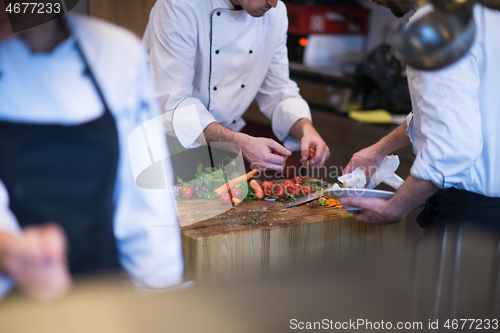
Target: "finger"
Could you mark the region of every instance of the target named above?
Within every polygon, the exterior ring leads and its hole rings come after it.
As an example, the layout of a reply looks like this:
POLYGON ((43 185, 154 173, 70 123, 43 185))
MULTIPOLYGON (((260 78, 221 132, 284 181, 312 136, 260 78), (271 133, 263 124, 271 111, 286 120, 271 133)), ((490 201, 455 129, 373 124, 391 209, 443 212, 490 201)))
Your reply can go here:
POLYGON ((353 163, 351 158, 351 160, 348 164, 344 169, 343 171, 343 175, 349 174, 349 173, 353 172, 355 168, 353 163))
POLYGON ((330 156, 330 152, 329 148, 328 148, 325 143, 325 150, 323 155, 318 165, 319 166, 323 166, 330 156))
POLYGON ((326 145, 324 144, 318 144, 316 145, 312 144, 313 147, 311 148, 315 148, 316 152, 315 155, 310 162, 312 166, 319 166, 320 163, 326 150, 326 145))
POLYGON ((262 163, 266 163, 280 165, 284 166, 287 158, 285 156, 268 153, 264 156, 262 163))
POLYGON ((39 227, 30 227, 25 229, 24 229, 22 234, 18 242, 16 242, 12 249, 12 255, 21 261, 28 265, 43 265, 44 261, 46 261, 42 252, 42 247, 41 242, 40 231, 39 227))
POLYGON ((66 236, 64 230, 58 225, 54 223, 49 223, 42 227, 41 232, 42 250, 45 256, 46 256, 55 262, 64 262, 66 257, 66 236))
POLYGON ((310 140, 306 138, 303 138, 301 141, 301 158, 300 163, 301 161, 304 166, 306 164, 304 163, 308 160, 309 154, 310 144, 310 140))
POLYGON ((284 165, 273 164, 271 163, 264 162, 260 164, 261 166, 261 171, 269 170, 276 171, 281 171, 284 169, 284 165))
POLYGON ((274 151, 280 155, 289 157, 292 153, 287 149, 275 141, 273 140, 268 140, 268 147, 273 151, 274 151))
POLYGON ((351 206, 358 207, 363 209, 377 212, 381 206, 385 203, 386 203, 386 200, 374 198, 364 198, 366 199, 348 197, 346 198, 342 198, 341 201, 344 205, 344 203, 349 206, 351 206))
POLYGON ((362 213, 361 213, 357 211, 358 212, 353 212, 353 217, 354 215, 355 219, 361 222, 365 222, 366 224, 367 220, 367 216, 364 212, 362 213))

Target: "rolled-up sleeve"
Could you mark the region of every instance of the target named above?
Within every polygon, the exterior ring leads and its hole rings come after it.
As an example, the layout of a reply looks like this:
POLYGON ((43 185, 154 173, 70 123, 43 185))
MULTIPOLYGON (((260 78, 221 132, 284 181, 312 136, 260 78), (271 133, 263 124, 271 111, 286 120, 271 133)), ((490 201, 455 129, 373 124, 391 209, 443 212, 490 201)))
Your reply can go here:
POLYGON ((448 188, 460 183, 469 176, 470 168, 483 151, 483 142, 479 96, 480 84, 476 55, 470 51, 465 57, 455 64, 439 71, 425 72, 409 69, 408 74, 414 114, 408 129, 409 136, 416 146, 416 158, 410 172, 414 177, 430 181, 440 188, 448 188))
POLYGON ((198 31, 196 16, 190 5, 174 1, 164 1, 157 4, 158 8, 152 12, 146 38, 144 40, 146 48, 150 50, 149 58, 151 75, 155 86, 156 96, 163 112, 167 114, 166 119, 172 122, 165 125, 172 127, 180 142, 185 148, 191 148, 203 130, 211 123, 216 121, 213 116, 199 99, 193 97, 195 74, 195 60, 198 41, 197 37, 198 31), (184 112, 186 107, 194 108, 199 116, 192 118, 192 113, 184 112))
POLYGON ((300 149, 300 142, 294 138, 288 136, 292 127, 298 120, 305 118, 312 121, 310 109, 306 101, 300 96, 298 87, 296 83, 289 78, 289 67, 287 47, 287 37, 288 21, 285 13, 283 23, 278 33, 282 36, 274 54, 272 61, 264 81, 259 90, 256 99, 262 112, 272 121, 272 125, 273 131, 279 140, 284 141, 288 149, 295 150, 300 149))

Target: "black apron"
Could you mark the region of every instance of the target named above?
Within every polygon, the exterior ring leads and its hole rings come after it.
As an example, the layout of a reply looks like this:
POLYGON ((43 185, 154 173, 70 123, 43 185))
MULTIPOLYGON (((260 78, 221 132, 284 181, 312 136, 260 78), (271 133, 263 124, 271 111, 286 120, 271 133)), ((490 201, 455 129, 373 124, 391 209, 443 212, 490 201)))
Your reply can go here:
POLYGON ((44 224, 51 221, 61 225, 67 235, 69 252, 69 266, 72 274, 89 273, 119 268, 119 264, 113 228, 114 208, 113 198, 119 151, 118 136, 115 122, 102 92, 77 41, 75 45, 86 68, 85 73, 93 84, 104 108, 104 114, 99 119, 75 126, 47 124, 34 124, 0 121, 0 178, 6 186, 10 199, 10 208, 15 215, 21 227, 44 224))
POLYGON ((500 234, 500 198, 496 197, 490 197, 467 191, 454 188, 444 189, 439 191, 426 202, 424 210, 417 216, 417 221, 424 229, 433 228, 441 228, 448 224, 454 225, 465 224, 472 225, 476 227, 500 234))

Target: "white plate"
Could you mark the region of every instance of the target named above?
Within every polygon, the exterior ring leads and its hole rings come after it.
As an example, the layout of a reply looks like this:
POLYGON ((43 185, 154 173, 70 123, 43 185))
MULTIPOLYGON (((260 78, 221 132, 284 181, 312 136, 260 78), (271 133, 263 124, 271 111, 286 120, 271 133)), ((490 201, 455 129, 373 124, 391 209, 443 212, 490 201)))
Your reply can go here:
MULTIPOLYGON (((331 189, 324 189, 324 195, 335 199, 339 201, 343 198, 347 197, 362 198, 378 198, 386 200, 390 199, 394 194, 394 192, 388 191, 379 190, 371 189, 361 189, 339 188, 331 189)), ((349 212, 362 210, 361 208, 342 205, 349 212)))

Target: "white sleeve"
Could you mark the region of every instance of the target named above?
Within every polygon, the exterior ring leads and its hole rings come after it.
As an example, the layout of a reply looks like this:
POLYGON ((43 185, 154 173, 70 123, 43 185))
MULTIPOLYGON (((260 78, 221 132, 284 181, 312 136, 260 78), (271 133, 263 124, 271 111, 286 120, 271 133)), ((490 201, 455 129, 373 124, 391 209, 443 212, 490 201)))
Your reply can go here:
POLYGON ((414 114, 412 122, 420 121, 416 126, 420 128, 420 134, 424 141, 419 145, 415 160, 410 172, 414 177, 430 181, 440 188, 450 188, 469 176, 470 167, 481 154, 483 147, 483 141, 479 98, 480 80, 478 71, 476 55, 471 50, 465 57, 455 64, 438 71, 425 72, 409 69, 408 74, 414 114))
POLYGON ((288 21, 286 18, 286 8, 285 11, 283 22, 278 32, 282 36, 276 49, 269 69, 265 79, 258 92, 256 99, 262 112, 272 121, 272 127, 274 132, 278 139, 285 142, 285 146, 292 151, 300 149, 300 141, 288 136, 293 125, 300 119, 305 118, 312 121, 310 110, 306 101, 300 96, 298 87, 296 83, 289 78, 289 67, 287 45, 287 37, 288 21))
POLYGON ((175 203, 170 191, 170 186, 173 178, 164 130, 160 136, 156 133, 150 134, 143 121, 155 118, 161 118, 149 79, 146 63, 142 54, 136 67, 140 69, 132 81, 137 95, 135 107, 123 116, 117 117, 117 126, 119 130, 120 152, 120 159, 117 177, 117 191, 118 195, 114 229, 120 256, 120 262, 135 284, 140 287, 163 288, 182 283, 183 265, 180 229, 177 218, 175 203), (142 188, 136 184, 136 179, 133 168, 150 166, 154 163, 159 166, 160 176, 152 180, 158 184, 159 189, 142 188), (134 148, 145 148, 136 155, 134 148), (142 107, 149 105, 148 112, 142 107), (140 137, 133 135, 139 133, 140 137))
MULTIPOLYGON (((9 198, 8 193, 2 181, 0 179, 0 231, 10 233, 14 235, 20 234, 21 230, 16 218, 12 212, 9 207, 9 198)), ((0 299, 9 292, 12 287, 12 282, 10 278, 6 276, 0 275, 0 299)))
POLYGON ((195 59, 198 41, 198 26, 196 20, 196 15, 190 5, 176 1, 164 1, 156 3, 158 7, 153 10, 148 28, 147 37, 144 41, 146 47, 149 51, 150 71, 156 91, 156 96, 163 112, 167 113, 166 119, 172 122, 170 125, 181 143, 186 148, 193 147, 195 141, 209 124, 216 121, 213 116, 199 99, 193 97, 193 83, 195 79, 195 59), (184 106, 195 106, 198 116, 193 119, 190 113, 173 115, 168 113, 182 112, 184 106), (192 128, 185 132, 184 128, 192 128))

